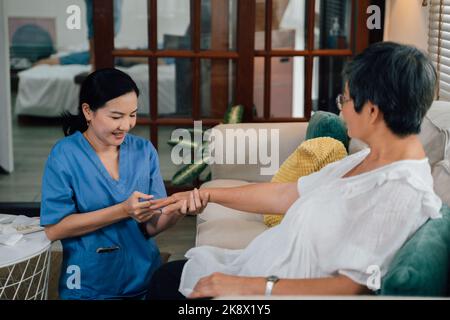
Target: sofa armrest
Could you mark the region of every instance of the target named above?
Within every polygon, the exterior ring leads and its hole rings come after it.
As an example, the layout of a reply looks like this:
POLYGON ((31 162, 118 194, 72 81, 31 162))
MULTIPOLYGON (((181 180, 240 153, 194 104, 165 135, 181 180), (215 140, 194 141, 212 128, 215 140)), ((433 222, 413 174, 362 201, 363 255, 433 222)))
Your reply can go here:
POLYGON ((270 180, 279 167, 300 144, 305 138, 308 123, 304 122, 297 122, 293 123, 254 123, 232 124, 224 124, 214 127, 212 134, 212 139, 223 142, 222 149, 218 143, 215 149, 216 160, 220 163, 215 163, 211 165, 212 179, 228 179, 243 180, 253 182, 266 182, 270 180), (246 160, 242 162, 238 162, 238 155, 246 160))

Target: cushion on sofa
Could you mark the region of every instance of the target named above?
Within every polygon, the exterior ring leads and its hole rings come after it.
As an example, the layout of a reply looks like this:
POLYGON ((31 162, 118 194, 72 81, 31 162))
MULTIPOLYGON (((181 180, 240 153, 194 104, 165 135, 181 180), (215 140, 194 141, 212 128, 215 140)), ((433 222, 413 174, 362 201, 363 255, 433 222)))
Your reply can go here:
POLYGON ((276 170, 280 164, 290 155, 305 138, 307 126, 307 122, 295 122, 291 123, 245 123, 232 125, 228 124, 217 125, 211 133, 211 140, 219 139, 219 141, 223 139, 223 148, 214 149, 215 155, 223 154, 225 163, 214 163, 210 165, 211 170, 212 180, 219 179, 229 179, 242 180, 252 182, 269 182, 273 175, 262 174, 262 168, 266 168, 270 165, 262 163, 261 154, 269 154, 272 158, 277 157, 276 170), (236 160, 239 144, 246 144, 245 160, 245 164, 239 164, 236 160), (258 143, 250 145, 248 137, 254 132, 258 136, 266 135, 267 143, 263 140, 258 139, 258 143), (230 164, 225 161, 230 150, 234 150, 234 164, 230 164), (258 155, 257 163, 252 165, 250 159, 250 155, 258 155), (266 148, 260 151, 260 147, 266 148), (237 136, 241 137, 238 140, 237 136), (278 138, 273 141, 274 138, 278 138))
POLYGON ((264 223, 256 221, 231 219, 225 218, 220 218, 213 221, 207 221, 198 225, 196 239, 196 247, 205 245, 229 249, 243 249, 256 237, 261 233, 267 229, 264 223))
POLYGON ((437 163, 432 170, 432 174, 434 182, 434 189, 436 193, 446 205, 450 206, 450 154, 448 158, 437 163))
MULTIPOLYGON (((322 137, 304 141, 291 155, 282 165, 272 179, 272 182, 296 182, 300 177, 308 175, 321 169, 328 164, 339 160, 345 157, 347 153, 343 144, 339 141, 335 139, 327 137, 322 137)), ((277 215, 264 215, 264 222, 268 227, 272 227, 280 223, 283 217, 284 212, 277 215)))
POLYGON ((444 296, 449 292, 447 287, 449 278, 450 236, 450 210, 448 206, 444 205, 441 210, 443 217, 440 219, 428 220, 406 243, 399 251, 394 258, 386 275, 382 280, 379 294, 386 295, 419 296, 444 296))
MULTIPOLYGON (((257 214, 245 212, 228 208, 218 204, 210 202, 201 214, 197 216, 197 225, 209 221, 226 218, 229 219, 255 221, 262 223, 263 219, 261 214, 257 214)), ((249 182, 239 180, 223 179, 216 179, 202 184, 201 189, 208 188, 225 188, 242 186, 250 184, 249 182)))
POLYGON ((450 146, 450 102, 435 101, 426 115, 423 121, 419 137, 423 145, 430 162, 431 166, 433 166, 444 159, 449 152, 450 146))
POLYGON ((310 120, 308 125, 305 140, 313 139, 320 137, 330 137, 342 142, 348 151, 349 145, 349 138, 347 134, 347 128, 345 122, 337 115, 333 113, 321 111, 316 111, 313 115, 310 120))
POLYGON ((428 112, 424 119, 419 137, 424 146, 427 156, 432 167, 432 173, 434 180, 434 191, 440 196, 444 203, 450 206, 450 127, 450 102, 440 101, 435 101, 428 112))

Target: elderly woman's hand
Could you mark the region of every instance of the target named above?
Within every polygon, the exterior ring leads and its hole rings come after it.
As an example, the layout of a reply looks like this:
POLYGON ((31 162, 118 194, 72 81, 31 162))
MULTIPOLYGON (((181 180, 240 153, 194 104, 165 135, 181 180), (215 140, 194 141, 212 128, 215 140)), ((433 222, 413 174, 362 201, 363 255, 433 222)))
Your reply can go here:
POLYGON ((265 279, 261 277, 247 277, 228 275, 217 272, 203 278, 198 281, 191 294, 188 298, 199 298, 212 297, 236 295, 256 295, 264 294, 265 283, 265 279))
POLYGON ((209 192, 201 192, 196 188, 191 191, 182 192, 173 194, 169 197, 163 199, 151 200, 150 210, 155 211, 161 210, 161 214, 167 214, 178 208, 182 208, 182 204, 186 201, 186 211, 182 214, 194 215, 201 214, 205 207, 206 207, 209 200, 209 192))

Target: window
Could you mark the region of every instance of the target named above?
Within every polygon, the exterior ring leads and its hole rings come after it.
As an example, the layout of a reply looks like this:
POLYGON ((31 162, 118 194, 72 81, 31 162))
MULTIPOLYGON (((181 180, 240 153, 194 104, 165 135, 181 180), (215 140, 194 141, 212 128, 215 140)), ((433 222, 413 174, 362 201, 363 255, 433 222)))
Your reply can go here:
POLYGON ((450 101, 450 0, 432 0, 430 4, 429 27, 429 54, 436 68, 438 76, 437 100, 443 100, 450 101))
POLYGON ((355 21, 352 14, 356 12, 356 2, 351 0, 297 0, 293 1, 281 0, 257 0, 255 38, 255 69, 254 98, 256 121, 307 121, 311 115, 311 111, 322 110, 337 112, 334 101, 336 96, 343 91, 341 72, 347 58, 354 54, 354 31, 355 21))
MULTIPOLYGON (((94 26, 100 37, 94 37, 96 67, 111 67, 118 59, 133 58, 143 58, 140 105, 141 113, 137 123, 142 127, 135 130, 149 138, 159 150, 166 150, 165 140, 173 128, 192 128, 194 120, 202 120, 204 127, 214 126, 222 121, 227 106, 240 104, 245 107, 245 122, 275 122, 308 121, 313 110, 337 111, 334 98, 343 90, 341 71, 347 59, 368 46, 370 35, 366 27, 366 9, 374 0, 142 0, 124 2, 124 19, 129 18, 129 24, 139 24, 142 35, 134 39, 113 36, 113 0, 94 1, 95 17, 94 26)), ((164 179, 169 181, 175 167, 165 171, 164 179)))

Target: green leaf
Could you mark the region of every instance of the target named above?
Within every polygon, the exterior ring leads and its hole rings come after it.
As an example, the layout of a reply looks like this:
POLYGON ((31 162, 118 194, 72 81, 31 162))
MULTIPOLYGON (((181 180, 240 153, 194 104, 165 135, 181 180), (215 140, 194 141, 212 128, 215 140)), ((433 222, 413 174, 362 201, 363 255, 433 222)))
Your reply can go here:
POLYGON ((178 145, 182 146, 186 146, 188 148, 197 148, 198 146, 198 144, 192 140, 188 141, 182 139, 178 140, 170 140, 166 142, 172 147, 178 145))
POLYGON ((227 124, 232 124, 241 123, 243 119, 243 117, 244 109, 242 105, 237 105, 228 109, 226 113, 225 112, 224 123, 227 124))
POLYGON ((191 182, 200 175, 203 170, 207 168, 208 164, 202 162, 200 163, 196 163, 187 165, 178 170, 172 178, 172 184, 175 185, 182 185, 191 182))
POLYGON ((212 173, 210 171, 205 178, 203 179, 205 180, 201 180, 204 182, 211 181, 212 177, 212 173))

